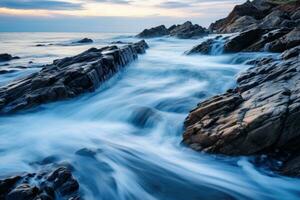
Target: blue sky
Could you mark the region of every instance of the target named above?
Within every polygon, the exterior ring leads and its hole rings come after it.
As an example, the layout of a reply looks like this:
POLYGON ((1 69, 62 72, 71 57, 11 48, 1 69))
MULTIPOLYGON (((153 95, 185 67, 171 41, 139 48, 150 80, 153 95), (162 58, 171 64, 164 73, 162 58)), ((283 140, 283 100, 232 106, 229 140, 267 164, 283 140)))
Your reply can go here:
POLYGON ((0 0, 0 31, 63 31, 67 32, 71 31, 80 32, 84 31, 89 32, 137 32, 144 28, 161 24, 171 25, 181 23, 187 20, 190 20, 203 26, 207 26, 212 22, 227 15, 234 5, 242 3, 245 0, 187 0, 183 1, 175 0, 0 0))

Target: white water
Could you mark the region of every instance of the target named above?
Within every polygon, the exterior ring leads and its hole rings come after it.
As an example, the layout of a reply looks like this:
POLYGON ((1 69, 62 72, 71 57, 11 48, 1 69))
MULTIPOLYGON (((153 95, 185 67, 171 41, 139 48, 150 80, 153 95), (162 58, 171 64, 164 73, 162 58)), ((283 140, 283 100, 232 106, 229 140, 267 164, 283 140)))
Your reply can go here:
MULTIPOLYGON (((32 163, 53 155, 58 162, 67 161, 75 167, 74 174, 79 181, 85 199, 129 200, 136 199, 168 199, 173 200, 214 199, 298 199, 300 194, 299 180, 277 176, 263 167, 257 168, 245 157, 236 158, 218 157, 195 152, 181 145, 183 122, 189 111, 199 102, 215 94, 220 93, 233 86, 236 74, 248 67, 242 64, 235 64, 260 55, 251 54, 208 56, 186 56, 182 54, 202 40, 181 40, 169 38, 160 38, 146 41, 150 44, 150 49, 136 61, 96 91, 71 100, 44 105, 33 111, 13 116, 0 118, 0 176, 26 171, 37 171, 41 167, 32 163), (96 159, 75 155, 76 150, 87 148, 97 151, 96 159)), ((136 39, 114 35, 93 34, 23 33, 25 34, 0 34, 1 50, 24 58, 11 62, 11 66, 26 65, 28 61, 34 60, 33 68, 10 74, 0 75, 0 80, 2 84, 12 79, 38 70, 37 66, 42 63, 50 63, 53 59, 76 54, 93 46, 98 47, 103 46, 114 40, 131 41, 136 39), (95 44, 79 46, 59 46, 35 47, 34 45, 41 42, 56 43, 76 40, 85 37, 89 37, 95 40, 95 44)))

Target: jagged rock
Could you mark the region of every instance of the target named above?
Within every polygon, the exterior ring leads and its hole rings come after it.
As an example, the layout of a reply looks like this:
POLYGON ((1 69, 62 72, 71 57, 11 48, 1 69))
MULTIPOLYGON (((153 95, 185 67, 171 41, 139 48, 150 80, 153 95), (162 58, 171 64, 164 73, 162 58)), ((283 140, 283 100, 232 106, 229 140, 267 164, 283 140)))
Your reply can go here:
POLYGON ((47 167, 41 170, 36 173, 27 173, 15 176, 0 180, 0 199, 13 200, 25 200, 40 199, 44 200, 61 199, 80 199, 79 189, 79 185, 77 181, 72 174, 71 170, 68 168, 63 166, 59 166, 55 167, 51 166, 52 167, 47 167))
POLYGON ((80 94, 94 90, 128 64, 137 58, 138 54, 144 53, 148 46, 144 40, 136 43, 127 45, 122 47, 118 47, 114 46, 104 47, 100 49, 92 48, 80 54, 73 57, 69 57, 53 61, 53 64, 44 66, 40 72, 32 74, 27 77, 16 80, 4 86, 0 86, 0 109, 2 114, 29 108, 45 103, 71 98, 80 94))
POLYGON ((272 52, 282 52, 286 50, 294 47, 300 45, 300 27, 296 27, 298 28, 295 28, 289 33, 278 39, 273 41, 268 44, 268 50, 272 52))
POLYGON ((198 45, 194 47, 190 50, 185 53, 188 55, 196 54, 198 53, 205 54, 209 54, 211 52, 212 46, 215 40, 216 39, 209 39, 205 41, 199 45, 198 45))
POLYGON ((300 19, 300 10, 299 10, 295 12, 291 17, 292 20, 296 20, 300 19))
POLYGON ((13 56, 9 54, 5 53, 4 54, 0 54, 0 62, 4 62, 16 59, 20 59, 21 58, 17 56, 13 56))
POLYGON ((144 31, 137 35, 137 37, 144 38, 149 38, 167 36, 171 36, 176 37, 182 39, 196 38, 204 36, 208 34, 208 31, 204 28, 196 24, 195 25, 193 24, 189 21, 188 21, 183 24, 179 25, 174 25, 167 29, 164 25, 148 29, 145 29, 144 31))
POLYGON ((266 32, 266 30, 262 29, 253 29, 241 33, 233 37, 232 37, 225 43, 224 48, 224 52, 226 53, 230 53, 239 52, 245 49, 251 45, 255 43, 260 40, 260 39, 266 32))
POLYGON ((137 37, 142 38, 147 38, 160 37, 164 36, 169 35, 169 31, 168 30, 164 25, 159 25, 161 26, 153 27, 155 28, 146 29, 137 35, 137 37))
POLYGON ((204 36, 208 34, 208 31, 204 28, 196 24, 194 25, 193 26, 192 22, 188 21, 181 25, 179 25, 173 26, 169 28, 170 36, 173 36, 182 39, 196 38, 204 36))
POLYGON ((265 0, 256 0, 252 1, 248 1, 241 5, 237 5, 233 10, 226 18, 219 20, 212 24, 210 26, 209 30, 212 32, 223 33, 227 33, 240 32, 248 30, 255 28, 269 29, 288 28, 292 28, 297 27, 297 23, 295 22, 298 18, 296 13, 299 11, 300 5, 300 1, 287 1, 287 3, 277 4, 271 1, 265 0))
MULTIPOLYGON (((184 143, 196 150, 212 153, 217 153, 229 155, 248 155, 257 154, 265 152, 286 151, 292 153, 300 150, 300 98, 299 94, 300 78, 300 73, 299 54, 298 50, 294 49, 283 53, 282 56, 285 60, 268 59, 257 62, 256 66, 250 68, 239 76, 237 80, 238 85, 235 89, 231 90, 224 94, 216 96, 199 104, 189 115, 185 122, 184 143)), ((285 165, 285 169, 289 169, 288 161, 285 165)), ((287 170, 283 173, 288 174, 287 170)))
POLYGON ((88 43, 93 43, 93 40, 88 38, 84 38, 78 41, 72 43, 75 43, 81 44, 88 43))

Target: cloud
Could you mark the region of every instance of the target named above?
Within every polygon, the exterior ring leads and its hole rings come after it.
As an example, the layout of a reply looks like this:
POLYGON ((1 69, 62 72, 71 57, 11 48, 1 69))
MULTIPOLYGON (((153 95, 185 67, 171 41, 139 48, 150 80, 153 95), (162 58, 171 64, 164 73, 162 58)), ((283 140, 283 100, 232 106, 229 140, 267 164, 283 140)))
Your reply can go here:
POLYGON ((89 0, 92 2, 104 3, 119 4, 129 4, 133 2, 130 0, 89 0))
POLYGON ((162 2, 162 3, 158 5, 158 7, 163 8, 171 8, 169 9, 178 8, 182 8, 189 7, 192 5, 188 3, 186 3, 175 1, 165 1, 167 2, 162 2))
POLYGON ((82 4, 78 3, 73 3, 61 1, 51 0, 0 0, 0 7, 15 9, 25 9, 23 10, 30 9, 36 9, 55 10, 65 10, 82 9, 82 4))

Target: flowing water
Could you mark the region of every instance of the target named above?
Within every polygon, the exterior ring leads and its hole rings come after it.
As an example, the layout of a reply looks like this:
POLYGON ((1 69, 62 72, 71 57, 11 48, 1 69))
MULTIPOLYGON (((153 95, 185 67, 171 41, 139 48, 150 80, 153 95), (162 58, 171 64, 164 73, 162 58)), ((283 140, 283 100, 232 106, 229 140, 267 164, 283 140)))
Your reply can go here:
MULTIPOLYGON (((201 154, 193 151, 181 145, 184 120, 190 110, 199 102, 215 94, 223 92, 235 84, 235 75, 249 67, 243 62, 263 54, 246 54, 202 56, 187 56, 182 53, 201 42, 201 40, 180 40, 172 38, 159 38, 148 40, 150 49, 136 61, 110 80, 95 92, 86 94, 74 99, 40 106, 36 109, 15 115, 0 118, 0 177, 19 172, 33 172, 41 167, 35 163, 49 157, 56 162, 69 162, 75 167, 74 174, 79 181, 81 191, 86 199, 128 200, 153 199, 172 200, 225 199, 296 199, 300 197, 299 180, 276 175, 263 166, 257 167, 253 165, 250 158, 241 157, 232 158, 201 154), (78 156, 74 153, 83 147, 97 152, 95 158, 78 156)), ((4 84, 13 79, 38 70, 41 64, 49 63, 54 59, 76 54, 93 46, 98 47, 107 45, 112 41, 133 41, 137 39, 116 34, 28 33, 0 33, 1 51, 22 57, 22 59, 10 62, 10 66, 4 66, 0 68, 17 68, 15 72, 0 75, 0 83, 4 84), (80 46, 64 45, 84 37, 89 37, 95 40, 94 44, 80 46), (41 43, 54 44, 49 46, 39 47, 34 46, 41 43), (20 65, 30 67, 26 69, 19 69, 20 65), (32 65, 27 63, 33 61, 32 65)), ((219 45, 216 49, 218 55, 221 50, 219 45)))

